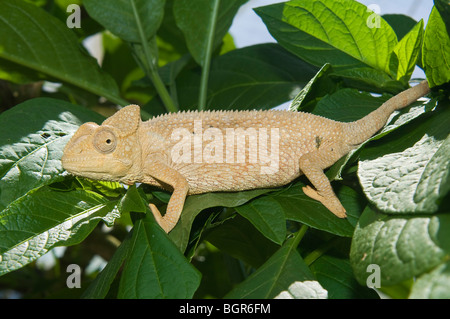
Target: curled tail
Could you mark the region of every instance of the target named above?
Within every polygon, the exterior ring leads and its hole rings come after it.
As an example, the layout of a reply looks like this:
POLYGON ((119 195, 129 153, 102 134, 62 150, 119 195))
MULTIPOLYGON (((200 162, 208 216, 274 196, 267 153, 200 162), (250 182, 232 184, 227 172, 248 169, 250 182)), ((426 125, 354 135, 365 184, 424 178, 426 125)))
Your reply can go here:
POLYGON ((429 93, 430 89, 427 81, 425 80, 419 84, 400 93, 390 99, 384 103, 377 109, 361 119, 350 123, 346 123, 345 128, 346 132, 345 136, 347 136, 349 143, 356 145, 360 144, 370 138, 384 126, 392 113, 397 110, 405 107, 417 100, 419 98, 429 93))

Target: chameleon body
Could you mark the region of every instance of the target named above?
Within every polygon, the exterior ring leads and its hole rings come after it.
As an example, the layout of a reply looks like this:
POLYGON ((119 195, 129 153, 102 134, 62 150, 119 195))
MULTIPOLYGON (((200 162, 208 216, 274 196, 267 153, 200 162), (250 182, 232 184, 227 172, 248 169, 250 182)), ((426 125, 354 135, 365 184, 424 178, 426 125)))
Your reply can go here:
POLYGON ((160 226, 167 232, 175 226, 181 214, 186 195, 222 191, 238 191, 259 188, 275 187, 287 184, 304 173, 314 187, 307 186, 302 189, 307 196, 319 201, 338 217, 346 218, 346 211, 336 196, 329 181, 323 171, 377 132, 385 125, 392 112, 406 106, 429 92, 428 82, 424 81, 392 98, 370 114, 355 122, 344 123, 307 113, 286 111, 212 111, 171 113, 155 117, 142 123, 139 106, 131 105, 123 108, 99 125, 92 123, 84 123, 66 145, 62 159, 63 166, 69 173, 93 179, 117 181, 129 184, 139 182, 157 186, 173 192, 164 217, 152 203, 150 208, 160 226))

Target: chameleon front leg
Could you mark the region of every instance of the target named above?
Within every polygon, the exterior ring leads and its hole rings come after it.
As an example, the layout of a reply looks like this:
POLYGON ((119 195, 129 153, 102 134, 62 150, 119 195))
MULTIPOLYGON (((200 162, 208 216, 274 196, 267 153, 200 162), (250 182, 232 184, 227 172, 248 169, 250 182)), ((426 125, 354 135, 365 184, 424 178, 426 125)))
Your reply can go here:
POLYGON ((330 154, 320 154, 324 152, 317 151, 303 155, 300 159, 299 164, 300 169, 313 185, 315 189, 309 186, 303 187, 304 193, 311 198, 320 202, 335 215, 340 218, 346 218, 346 211, 345 209, 335 194, 333 190, 330 182, 324 173, 323 168, 328 166, 328 162, 332 160, 334 164, 335 159, 330 158, 330 154))
POLYGON ((145 174, 164 183, 173 187, 173 192, 170 199, 164 216, 162 216, 159 210, 154 204, 150 203, 149 206, 157 222, 167 234, 169 233, 176 225, 180 217, 189 188, 187 181, 182 175, 175 170, 164 164, 155 162, 152 162, 151 168, 145 170, 145 174))

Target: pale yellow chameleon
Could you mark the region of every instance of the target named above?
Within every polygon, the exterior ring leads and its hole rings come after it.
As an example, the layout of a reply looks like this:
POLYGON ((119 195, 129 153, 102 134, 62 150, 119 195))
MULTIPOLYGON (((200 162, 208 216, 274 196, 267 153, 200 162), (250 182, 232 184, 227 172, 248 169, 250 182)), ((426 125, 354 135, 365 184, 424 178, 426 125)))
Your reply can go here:
POLYGON ((128 184, 139 182, 157 186, 173 192, 163 217, 155 205, 150 204, 151 211, 159 224, 167 233, 175 226, 182 212, 186 195, 222 191, 238 191, 259 188, 275 187, 287 184, 304 173, 315 188, 309 186, 302 188, 306 195, 319 201, 338 217, 346 218, 346 211, 335 194, 323 170, 376 133, 385 125, 391 113, 406 106, 429 92, 428 82, 423 82, 393 97, 367 116, 355 122, 343 123, 307 113, 284 111, 228 111, 184 112, 165 114, 142 123, 139 106, 133 105, 125 107, 99 125, 92 123, 84 123, 66 145, 62 159, 63 168, 73 174, 93 179, 117 181, 128 184))

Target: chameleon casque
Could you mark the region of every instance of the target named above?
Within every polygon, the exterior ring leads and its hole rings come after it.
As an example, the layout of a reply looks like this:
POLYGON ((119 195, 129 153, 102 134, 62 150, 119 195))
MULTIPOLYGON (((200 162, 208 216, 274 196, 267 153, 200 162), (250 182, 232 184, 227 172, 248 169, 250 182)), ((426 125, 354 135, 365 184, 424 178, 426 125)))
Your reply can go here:
POLYGON ((222 191, 238 191, 259 188, 275 187, 287 184, 303 174, 307 177, 314 187, 307 186, 303 188, 305 194, 320 202, 339 218, 346 218, 346 211, 335 194, 329 181, 323 171, 360 144, 368 139, 383 127, 393 112, 406 106, 429 92, 428 82, 424 81, 419 84, 400 93, 384 103, 376 110, 359 120, 347 123, 339 122, 304 112, 280 111, 198 111, 171 113, 155 117, 145 122, 141 120, 139 106, 131 105, 123 108, 107 119, 100 126, 94 123, 84 123, 77 131, 65 147, 62 162, 63 168, 72 174, 93 179, 116 181, 128 184, 139 182, 157 186, 173 192, 163 217, 155 205, 150 204, 150 208, 156 220, 167 233, 176 225, 182 212, 186 195, 222 191))

